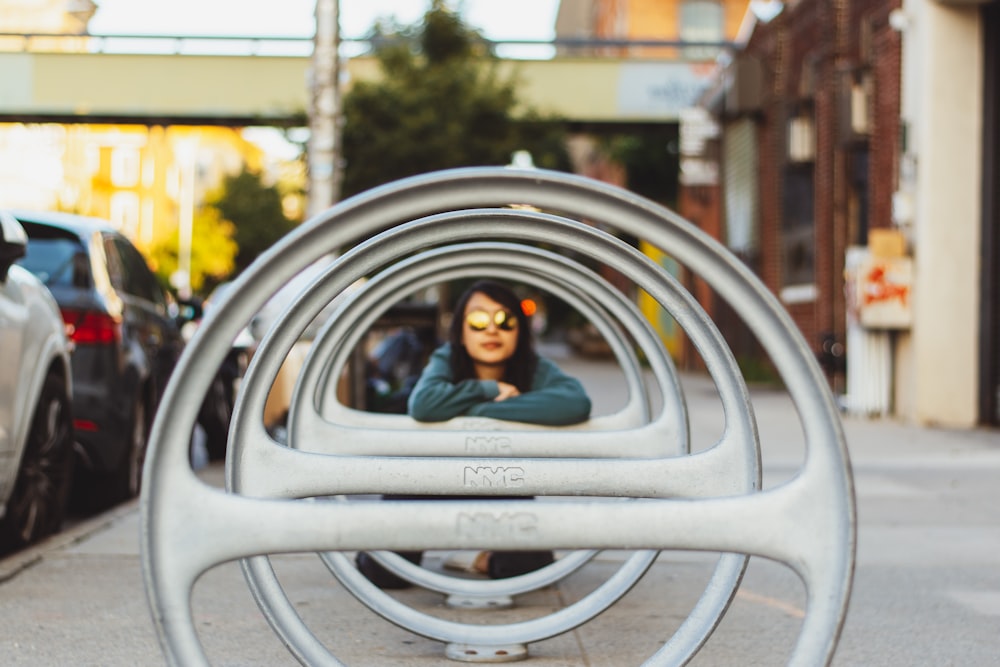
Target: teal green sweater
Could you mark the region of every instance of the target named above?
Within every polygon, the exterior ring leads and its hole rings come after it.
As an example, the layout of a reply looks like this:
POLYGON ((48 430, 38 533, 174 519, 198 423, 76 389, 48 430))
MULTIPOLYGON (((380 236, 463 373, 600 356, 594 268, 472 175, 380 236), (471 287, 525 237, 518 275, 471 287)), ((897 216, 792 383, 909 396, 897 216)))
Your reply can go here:
POLYGON ((454 382, 450 366, 450 344, 446 343, 434 351, 409 397, 408 408, 410 416, 419 421, 429 422, 444 421, 460 415, 485 417, 545 425, 568 425, 588 420, 591 408, 591 402, 580 382, 564 373, 551 361, 540 357, 532 382, 531 390, 499 402, 492 400, 500 394, 496 381, 471 379, 454 382))

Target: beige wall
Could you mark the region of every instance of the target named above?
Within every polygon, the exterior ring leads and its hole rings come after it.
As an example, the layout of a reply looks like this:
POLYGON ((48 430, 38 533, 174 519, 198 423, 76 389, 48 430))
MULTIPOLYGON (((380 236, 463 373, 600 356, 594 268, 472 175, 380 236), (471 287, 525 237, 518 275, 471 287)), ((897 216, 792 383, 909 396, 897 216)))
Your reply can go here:
MULTIPOLYGON (((162 115, 279 118, 306 111, 308 58, 278 57, 81 54, 0 52, 0 114, 101 114, 127 116, 162 115)), ((678 108, 665 108, 656 87, 671 83, 676 87, 702 78, 707 86, 710 70, 670 60, 647 60, 576 58, 533 61, 501 61, 500 67, 521 77, 521 98, 533 108, 575 120, 612 121, 629 120, 676 121, 678 108)), ((345 65, 354 80, 378 76, 375 61, 370 58, 351 58, 345 65)))
POLYGON ((978 8, 948 8, 930 0, 916 0, 904 4, 909 23, 904 30, 904 84, 910 87, 904 112, 911 124, 916 167, 913 181, 915 212, 911 232, 915 260, 914 321, 911 339, 899 347, 900 379, 912 378, 903 406, 909 413, 904 415, 920 423, 964 427, 974 426, 977 419, 979 327, 982 130, 982 37, 978 8))

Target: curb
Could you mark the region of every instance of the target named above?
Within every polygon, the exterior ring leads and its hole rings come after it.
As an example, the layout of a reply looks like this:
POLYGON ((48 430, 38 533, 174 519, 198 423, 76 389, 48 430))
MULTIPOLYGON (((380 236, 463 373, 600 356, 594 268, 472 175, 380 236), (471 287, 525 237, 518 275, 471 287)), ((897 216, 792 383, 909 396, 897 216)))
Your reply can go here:
POLYGON ((0 584, 15 577, 21 572, 42 561, 48 553, 66 548, 84 540, 93 534, 108 527, 122 517, 137 510, 139 499, 135 498, 94 517, 87 519, 22 550, 14 553, 0 561, 0 584))

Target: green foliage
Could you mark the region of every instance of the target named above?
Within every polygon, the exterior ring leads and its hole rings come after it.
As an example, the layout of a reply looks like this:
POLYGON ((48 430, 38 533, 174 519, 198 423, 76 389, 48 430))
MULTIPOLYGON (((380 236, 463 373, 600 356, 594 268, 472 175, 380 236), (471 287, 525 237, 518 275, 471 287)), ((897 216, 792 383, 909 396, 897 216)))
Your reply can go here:
MULTIPOLYGON (((194 293, 205 293, 232 273, 237 252, 233 224, 221 218, 218 211, 211 207, 204 207, 195 214, 192 229, 191 262, 191 288, 194 293)), ((158 278, 163 285, 168 285, 170 278, 178 268, 178 245, 176 241, 177 235, 173 234, 166 240, 162 240, 149 251, 150 263, 155 269, 158 278)))
POLYGON ((516 78, 501 76, 495 59, 480 36, 437 0, 418 26, 388 28, 377 24, 372 38, 383 75, 379 80, 357 82, 343 100, 345 122, 342 143, 345 165, 342 193, 345 197, 397 179, 434 170, 465 166, 506 165, 516 149, 531 151, 537 165, 557 169, 568 169, 562 124, 529 112, 518 118, 513 115, 520 105, 516 92, 516 78))
POLYGON ((454 13, 446 10, 442 2, 437 0, 425 16, 422 34, 420 36, 421 51, 426 57, 428 62, 437 65, 446 65, 450 62, 468 59, 474 55, 474 43, 481 40, 481 35, 463 25, 460 18, 454 13))
POLYGON ((221 217, 234 225, 234 238, 238 249, 235 264, 237 272, 244 269, 279 239, 293 229, 294 223, 287 218, 283 211, 281 194, 276 185, 265 185, 260 174, 244 168, 241 172, 225 179, 218 193, 209 205, 216 210, 221 217))

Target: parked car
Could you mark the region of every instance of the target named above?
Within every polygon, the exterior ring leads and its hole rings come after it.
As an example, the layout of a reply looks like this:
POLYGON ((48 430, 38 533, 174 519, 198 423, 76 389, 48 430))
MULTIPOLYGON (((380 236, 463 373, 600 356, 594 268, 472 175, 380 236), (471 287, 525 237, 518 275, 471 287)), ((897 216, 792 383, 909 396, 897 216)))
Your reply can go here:
POLYGON ((70 348, 56 302, 41 282, 25 269, 13 263, 26 252, 27 236, 18 222, 6 212, 0 211, 0 526, 0 553, 15 551, 59 530, 62 524, 71 481, 73 448, 72 433, 70 348))
POLYGON ((58 304, 70 339, 75 347, 72 359, 75 440, 79 443, 75 498, 95 509, 138 495, 151 420, 183 347, 179 309, 169 294, 160 286, 139 250, 107 221, 64 213, 11 211, 23 226, 29 239, 26 256, 19 261, 48 287, 58 304))
MULTIPOLYGON (((229 429, 238 390, 258 342, 245 327, 236 337, 229 352, 221 365, 202 403, 197 422, 204 430, 206 455, 209 461, 220 461, 225 459, 229 429)), ((188 341, 200 324, 202 315, 207 314, 229 289, 232 283, 227 281, 219 284, 205 300, 200 309, 193 311, 194 317, 181 331, 188 341)))

